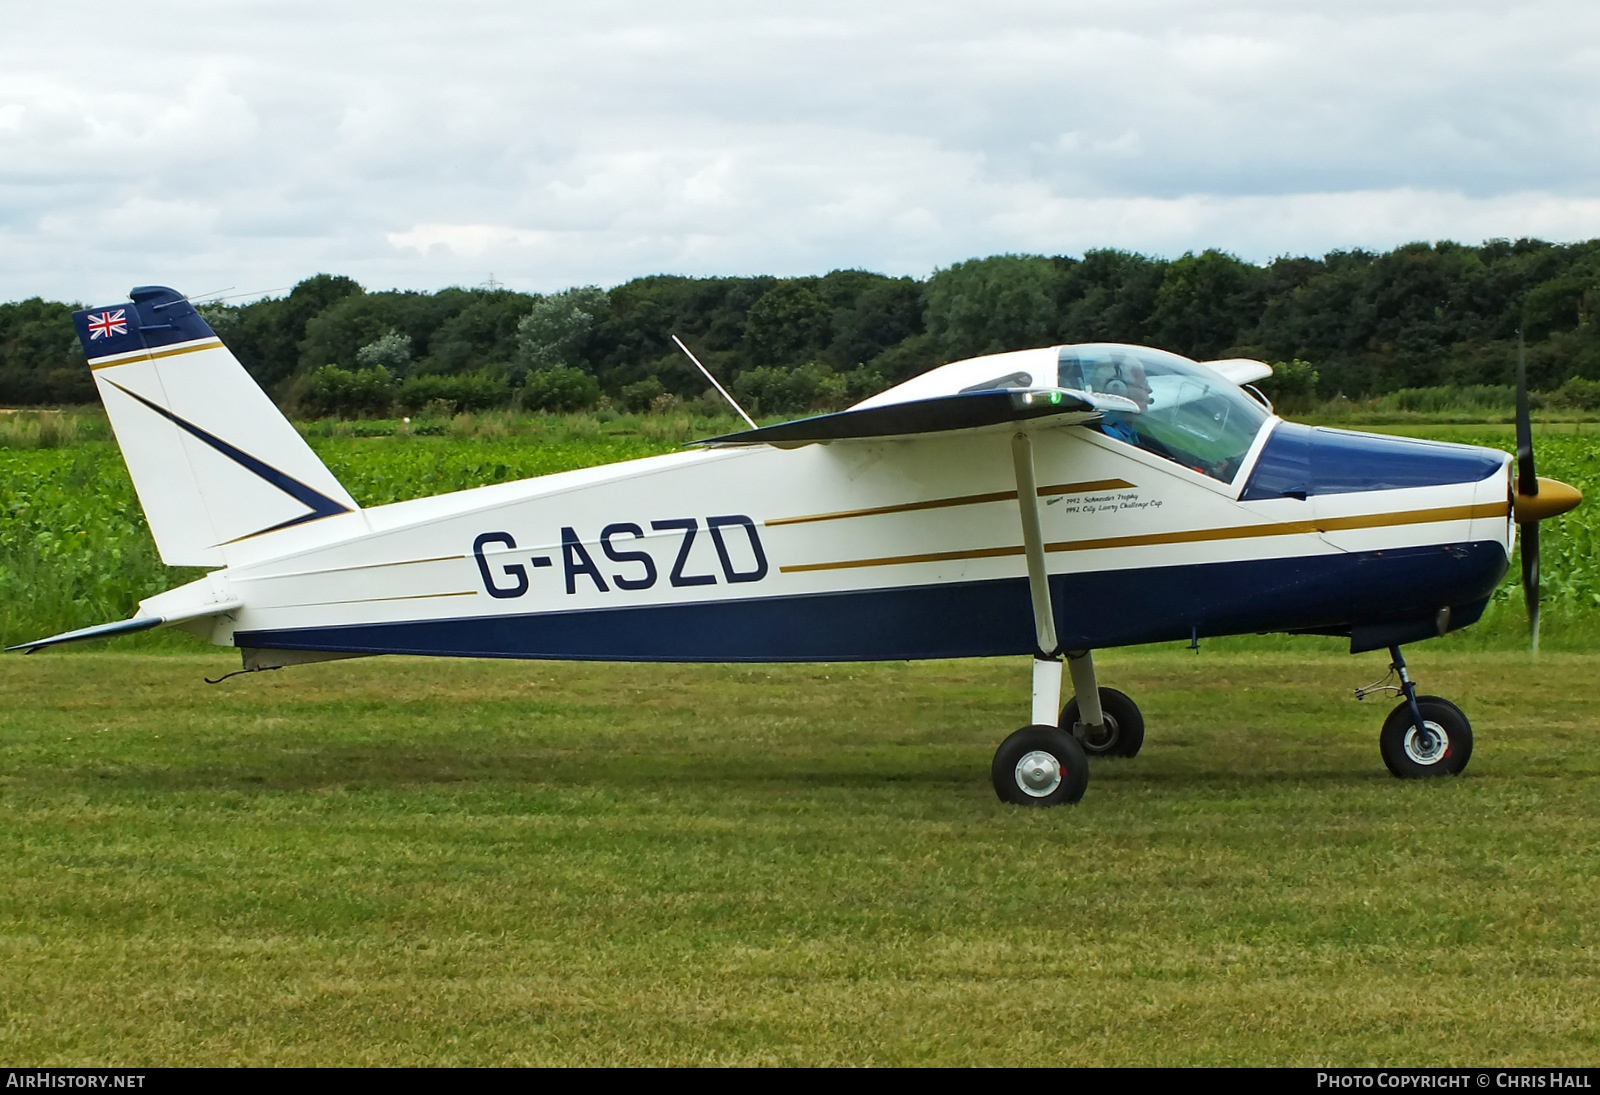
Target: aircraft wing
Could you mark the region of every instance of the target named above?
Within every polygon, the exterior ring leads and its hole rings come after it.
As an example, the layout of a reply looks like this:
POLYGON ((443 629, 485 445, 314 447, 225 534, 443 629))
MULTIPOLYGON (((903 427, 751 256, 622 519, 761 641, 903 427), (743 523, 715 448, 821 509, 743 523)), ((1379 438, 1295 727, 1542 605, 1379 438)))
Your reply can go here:
POLYGON ((1136 412, 1139 408, 1130 400, 1116 396, 1058 388, 982 390, 841 411, 704 439, 695 443, 716 446, 763 444, 794 446, 827 441, 882 438, 1025 423, 1068 425, 1096 420, 1106 411, 1136 412))

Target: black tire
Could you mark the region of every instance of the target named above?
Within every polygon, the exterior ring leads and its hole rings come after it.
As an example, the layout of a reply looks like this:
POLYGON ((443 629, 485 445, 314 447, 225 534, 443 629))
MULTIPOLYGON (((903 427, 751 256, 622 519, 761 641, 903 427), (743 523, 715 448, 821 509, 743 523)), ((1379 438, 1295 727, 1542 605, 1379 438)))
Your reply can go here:
POLYGON ((1101 735, 1092 735, 1086 727, 1080 732, 1078 726, 1080 719, 1078 702, 1075 697, 1066 704, 1061 713, 1060 726, 1078 739, 1086 754, 1093 756, 1109 756, 1132 757, 1139 753, 1145 737, 1145 724, 1140 710, 1131 698, 1116 689, 1102 687, 1098 689, 1104 718, 1104 729, 1101 735))
POLYGON ((1409 703, 1402 702, 1386 718, 1380 734, 1380 752, 1389 771, 1398 778, 1413 779, 1455 775, 1463 771, 1469 762, 1473 747, 1473 737, 1469 720, 1455 704, 1436 696, 1418 696, 1418 706, 1425 724, 1425 733, 1417 734, 1409 703))
POLYGON ((1024 727, 1007 737, 996 751, 992 767, 992 780, 997 794, 1002 801, 1021 806, 1044 807, 1078 802, 1088 785, 1088 761, 1081 746, 1071 734, 1055 727, 1034 725, 1024 727))

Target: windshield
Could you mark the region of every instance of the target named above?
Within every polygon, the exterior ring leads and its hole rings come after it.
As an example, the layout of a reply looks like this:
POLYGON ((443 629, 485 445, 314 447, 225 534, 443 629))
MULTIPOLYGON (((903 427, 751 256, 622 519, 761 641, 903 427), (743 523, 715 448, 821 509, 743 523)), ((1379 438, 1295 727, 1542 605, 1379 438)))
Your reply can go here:
POLYGON ((1154 349, 1113 344, 1065 346, 1059 352, 1059 387, 1124 397, 1139 405, 1139 412, 1108 412, 1099 424, 1101 432, 1227 483, 1233 480, 1268 413, 1237 386, 1208 369, 1178 355, 1154 349))

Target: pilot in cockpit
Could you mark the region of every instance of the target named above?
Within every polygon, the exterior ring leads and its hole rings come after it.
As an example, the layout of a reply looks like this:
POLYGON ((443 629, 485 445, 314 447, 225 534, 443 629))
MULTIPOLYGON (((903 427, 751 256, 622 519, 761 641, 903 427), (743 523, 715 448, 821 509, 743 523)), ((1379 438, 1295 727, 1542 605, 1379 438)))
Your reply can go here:
POLYGON ((1107 410, 1090 427, 1106 436, 1225 483, 1232 483, 1269 413, 1265 407, 1215 372, 1178 355, 1159 350, 1112 344, 1089 344, 1059 348, 1058 385, 1064 389, 1126 399, 1125 410, 1107 410))
MULTIPOLYGON (((1096 370, 1092 388, 1097 391, 1130 399, 1138 406, 1141 413, 1148 410, 1153 400, 1144 365, 1136 359, 1108 361, 1096 370)), ((1099 424, 1102 433, 1131 444, 1142 445, 1146 443, 1135 428, 1129 415, 1117 412, 1108 412, 1099 424)))

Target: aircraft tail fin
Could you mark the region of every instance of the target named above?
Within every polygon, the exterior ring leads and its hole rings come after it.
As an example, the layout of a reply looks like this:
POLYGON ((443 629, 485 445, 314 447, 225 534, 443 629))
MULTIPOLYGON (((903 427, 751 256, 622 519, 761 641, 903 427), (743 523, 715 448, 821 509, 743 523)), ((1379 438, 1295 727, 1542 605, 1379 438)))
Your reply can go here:
POLYGON ((183 295, 162 286, 132 289, 129 303, 75 311, 74 322, 163 562, 169 565, 218 566, 227 564, 227 546, 250 537, 356 510, 355 502, 183 295))

